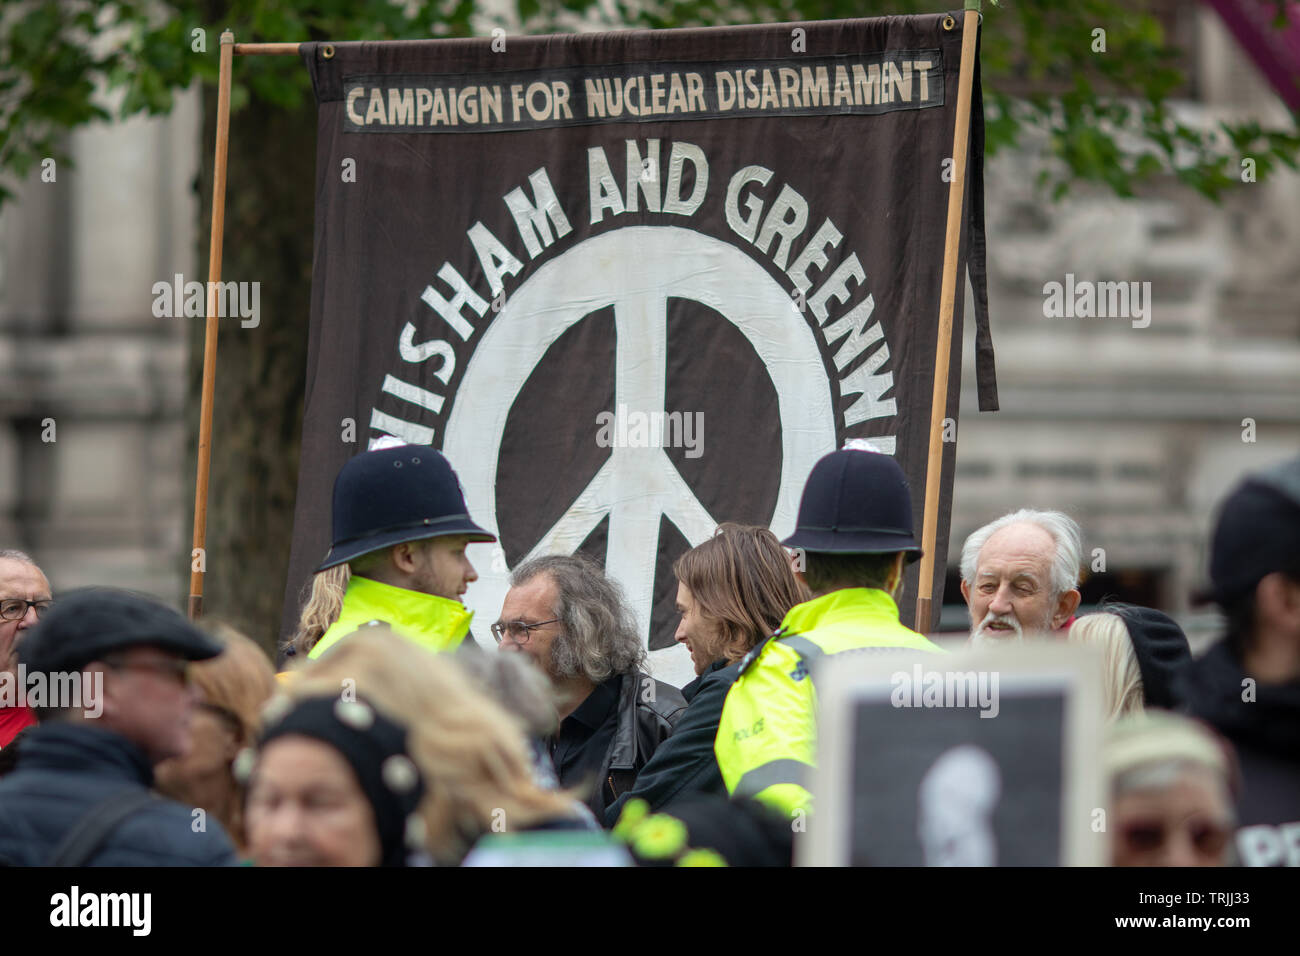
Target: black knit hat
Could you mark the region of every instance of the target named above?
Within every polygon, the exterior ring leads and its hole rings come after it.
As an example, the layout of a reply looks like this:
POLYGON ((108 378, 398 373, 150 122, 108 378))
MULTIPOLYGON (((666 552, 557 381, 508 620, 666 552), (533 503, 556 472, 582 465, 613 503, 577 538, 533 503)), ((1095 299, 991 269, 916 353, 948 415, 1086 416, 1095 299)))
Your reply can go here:
POLYGON ((348 701, 335 697, 313 697, 296 701, 280 715, 275 701, 268 709, 268 725, 261 737, 260 747, 281 736, 302 735, 324 742, 339 752, 351 767, 366 798, 373 808, 381 849, 381 866, 407 866, 424 854, 424 826, 417 810, 425 792, 424 780, 415 762, 407 754, 407 729, 389 720, 363 700, 348 701))
POLYGON ((1225 608, 1254 590, 1261 578, 1275 571, 1300 572, 1300 455, 1265 470, 1247 475, 1224 501, 1219 511, 1211 541, 1209 568, 1210 587, 1202 589, 1192 597, 1195 603, 1214 602, 1225 608))
POLYGON ((1166 614, 1156 609, 1129 605, 1115 605, 1102 608, 1121 617, 1129 633, 1143 682, 1144 705, 1175 710, 1182 702, 1180 691, 1184 669, 1192 663, 1192 657, 1188 641, 1181 627, 1166 614))

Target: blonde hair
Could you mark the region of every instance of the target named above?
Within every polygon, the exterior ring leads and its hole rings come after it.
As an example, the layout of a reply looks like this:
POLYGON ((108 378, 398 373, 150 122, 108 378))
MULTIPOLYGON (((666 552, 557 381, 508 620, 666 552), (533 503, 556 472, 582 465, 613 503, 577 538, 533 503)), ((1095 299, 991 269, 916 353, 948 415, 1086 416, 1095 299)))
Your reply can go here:
POLYGON ((1127 626, 1119 615, 1108 612, 1098 612, 1078 618, 1069 629, 1067 638, 1070 643, 1094 645, 1102 651, 1103 659, 1106 715, 1108 721, 1127 715, 1143 713, 1144 707, 1144 690, 1140 669, 1127 626))
POLYGON ((1103 767, 1115 797, 1133 790, 1167 786, 1190 767, 1208 770, 1224 785, 1224 794, 1229 806, 1235 800, 1239 784, 1237 764, 1231 746, 1210 727, 1198 720, 1174 713, 1153 709, 1130 715, 1116 721, 1107 728, 1103 749, 1103 767))
POLYGON ((509 831, 523 830, 545 820, 572 814, 573 795, 541 789, 534 781, 527 746, 518 720, 493 701, 452 657, 422 649, 381 626, 362 629, 301 670, 285 691, 290 701, 325 695, 334 697, 349 688, 390 719, 408 728, 408 752, 423 774, 427 791, 418 811, 425 822, 428 852, 440 863, 457 864, 481 835, 504 823, 509 831))
POLYGON ((288 645, 298 655, 306 656, 329 628, 340 616, 345 594, 352 571, 346 563, 316 573, 312 580, 308 599, 300 613, 298 628, 288 645))

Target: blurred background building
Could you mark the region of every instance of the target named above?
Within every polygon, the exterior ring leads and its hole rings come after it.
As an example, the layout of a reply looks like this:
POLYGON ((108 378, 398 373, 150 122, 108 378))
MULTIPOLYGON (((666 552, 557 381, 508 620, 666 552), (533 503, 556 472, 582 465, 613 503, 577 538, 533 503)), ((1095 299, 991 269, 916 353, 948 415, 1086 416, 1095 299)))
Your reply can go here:
MULTIPOLYGON (((1216 503, 1243 473, 1300 451, 1300 175, 1285 171, 1263 184, 1247 184, 1216 205, 1171 182, 1126 201, 1100 191, 1079 190, 1053 205, 1033 190, 1043 153, 1031 142, 986 167, 990 294, 1002 411, 977 413, 971 338, 967 338, 944 629, 966 627, 955 571, 962 541, 976 526, 1023 505, 1066 510, 1082 523, 1089 566, 1085 606, 1105 596, 1162 607, 1181 619, 1197 644, 1211 634, 1215 619, 1189 605, 1188 594, 1204 575, 1207 536, 1216 503), (1043 283, 1077 280, 1151 282, 1151 323, 1135 329, 1128 319, 1045 319, 1043 283)), ((56 591, 92 582, 139 588, 175 602, 188 578, 193 479, 184 455, 197 422, 185 420, 186 320, 153 317, 151 285, 174 277, 207 278, 195 244, 200 106, 192 93, 166 118, 96 126, 71 137, 78 170, 57 170, 57 186, 34 174, 0 216, 0 546, 27 550, 49 571, 56 591)), ((1212 9, 1177 4, 1172 39, 1184 49, 1191 90, 1178 104, 1182 120, 1210 126, 1224 116, 1287 124, 1287 109, 1212 9)))

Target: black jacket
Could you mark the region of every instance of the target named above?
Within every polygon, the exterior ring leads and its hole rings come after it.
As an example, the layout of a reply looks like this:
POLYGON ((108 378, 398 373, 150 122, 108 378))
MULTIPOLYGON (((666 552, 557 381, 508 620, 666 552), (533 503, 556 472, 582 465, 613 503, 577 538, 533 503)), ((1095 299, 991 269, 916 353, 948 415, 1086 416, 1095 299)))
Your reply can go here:
POLYGON ((647 764, 658 748, 673 732, 674 727, 686 708, 686 702, 679 690, 642 672, 624 676, 620 690, 617 727, 607 754, 593 811, 600 821, 608 804, 632 787, 641 769, 647 764))
MULTIPOLYGON (((153 784, 153 769, 143 751, 127 738, 103 728, 58 723, 36 726, 24 735, 18 765, 12 773, 0 780, 0 866, 44 866, 64 836, 95 807, 109 797, 129 789, 146 790, 153 784)), ((197 833, 192 809, 171 801, 160 799, 128 816, 107 838, 87 866, 206 866, 233 865, 237 862, 233 846, 217 820, 209 815, 197 833)))
POLYGON ((1238 805, 1240 828, 1237 834, 1237 847, 1242 864, 1300 866, 1300 844, 1293 835, 1300 830, 1300 682, 1278 685, 1254 684, 1252 701, 1243 668, 1224 641, 1213 646, 1188 669, 1184 694, 1190 713, 1210 724, 1234 745, 1241 769, 1242 793, 1238 805))
POLYGON ((725 697, 739 674, 740 663, 715 662, 704 673, 682 688, 681 693, 688 706, 677 722, 670 737, 657 750, 638 775, 633 788, 624 793, 605 811, 606 826, 614 826, 627 800, 634 798, 645 799, 652 811, 657 811, 677 798, 692 795, 726 795, 726 790, 713 749, 725 697))

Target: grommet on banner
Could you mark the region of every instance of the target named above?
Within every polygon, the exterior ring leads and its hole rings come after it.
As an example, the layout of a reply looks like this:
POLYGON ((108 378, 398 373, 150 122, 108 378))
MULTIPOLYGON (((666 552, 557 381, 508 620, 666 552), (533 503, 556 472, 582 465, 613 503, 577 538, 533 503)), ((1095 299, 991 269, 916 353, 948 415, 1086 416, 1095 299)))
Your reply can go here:
POLYGON ((331 44, 325 44, 321 49, 321 54, 323 59, 332 59, 335 54, 335 47, 331 44))
POLYGON ((954 29, 956 25, 955 18, 950 15, 946 15, 942 21, 942 26, 945 31, 950 31, 954 29))

